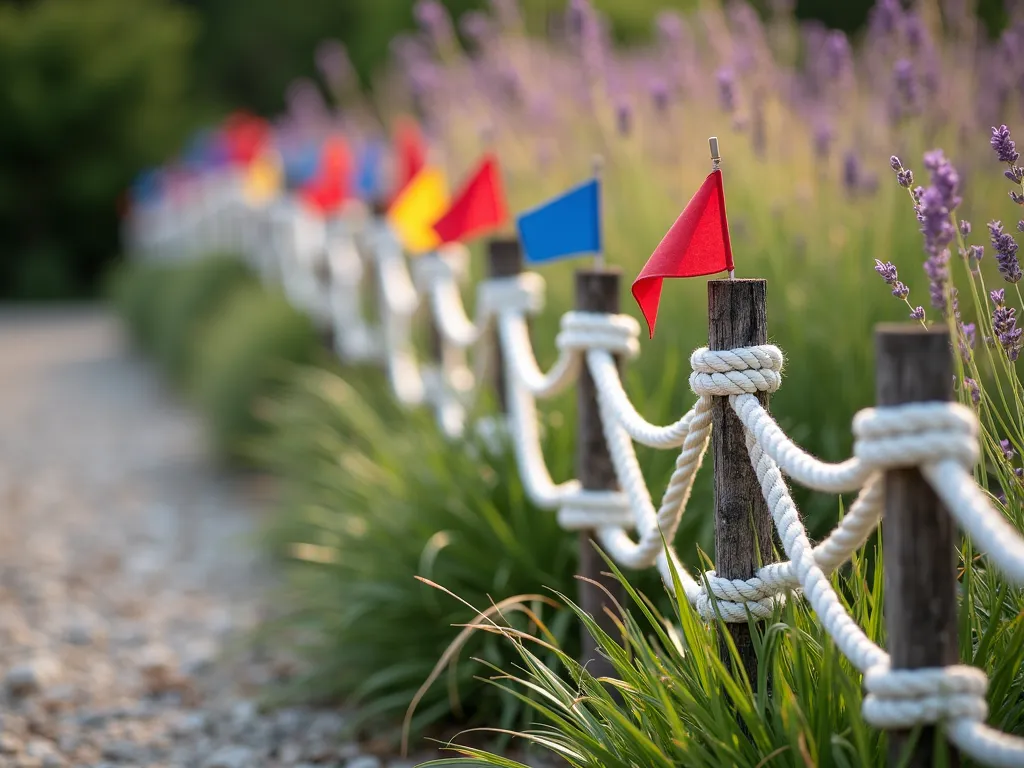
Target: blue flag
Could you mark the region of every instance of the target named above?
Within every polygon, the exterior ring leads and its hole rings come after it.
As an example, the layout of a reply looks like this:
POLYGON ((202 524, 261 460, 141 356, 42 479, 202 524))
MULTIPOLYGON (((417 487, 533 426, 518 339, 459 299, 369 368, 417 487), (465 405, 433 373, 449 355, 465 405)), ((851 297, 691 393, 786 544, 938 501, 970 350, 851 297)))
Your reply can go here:
POLYGON ((354 186, 356 194, 361 200, 371 202, 382 193, 381 174, 381 167, 384 151, 384 146, 380 141, 372 140, 364 146, 359 158, 354 186))
POLYGON ((600 195, 599 180, 594 178, 539 206, 523 213, 517 219, 517 227, 526 261, 533 263, 545 262, 568 256, 587 253, 600 253, 602 248, 600 218, 600 195))

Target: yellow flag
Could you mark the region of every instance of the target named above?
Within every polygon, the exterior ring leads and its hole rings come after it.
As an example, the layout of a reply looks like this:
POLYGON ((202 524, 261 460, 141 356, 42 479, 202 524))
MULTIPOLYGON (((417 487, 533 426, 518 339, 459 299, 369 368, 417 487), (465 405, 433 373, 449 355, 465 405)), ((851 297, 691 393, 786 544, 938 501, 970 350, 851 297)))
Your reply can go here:
POLYGON ((445 177, 439 169, 427 166, 420 170, 399 195, 392 204, 387 217, 403 246, 411 254, 421 254, 438 246, 441 240, 431 226, 448 210, 449 197, 445 177))
POLYGON ((282 185, 283 176, 282 161, 280 155, 276 150, 268 149, 255 158, 249 166, 245 176, 243 193, 247 202, 258 207, 270 201, 278 192, 282 185))

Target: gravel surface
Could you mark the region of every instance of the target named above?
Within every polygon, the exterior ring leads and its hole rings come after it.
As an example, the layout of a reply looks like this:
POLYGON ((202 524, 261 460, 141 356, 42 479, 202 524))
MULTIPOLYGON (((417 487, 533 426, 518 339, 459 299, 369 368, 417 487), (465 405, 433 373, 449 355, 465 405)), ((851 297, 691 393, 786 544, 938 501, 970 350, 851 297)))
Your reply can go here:
POLYGON ((264 614, 270 575, 257 558, 253 540, 268 505, 265 483, 220 475, 205 450, 200 422, 162 385, 151 367, 127 354, 115 320, 98 308, 6 310, 0 316, 0 766, 27 768, 70 766, 195 766, 199 768, 330 765, 346 768, 408 768, 416 760, 387 760, 344 738, 345 712, 295 708, 264 712, 256 704, 263 687, 290 674, 291 661, 241 641, 264 614))

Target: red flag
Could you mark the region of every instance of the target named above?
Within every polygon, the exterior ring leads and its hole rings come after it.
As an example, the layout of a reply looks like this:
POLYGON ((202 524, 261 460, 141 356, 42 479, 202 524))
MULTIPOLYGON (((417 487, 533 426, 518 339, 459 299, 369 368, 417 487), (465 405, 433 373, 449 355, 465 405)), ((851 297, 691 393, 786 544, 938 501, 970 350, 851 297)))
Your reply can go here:
POLYGON ((727 220, 721 170, 711 172, 656 249, 632 285, 632 292, 648 324, 651 338, 653 337, 664 278, 689 277, 706 275, 734 269, 732 252, 727 220))
POLYGON ((302 200, 322 214, 335 212, 350 195, 352 168, 352 158, 347 144, 341 136, 335 135, 325 140, 321 153, 320 163, 315 177, 303 187, 301 194, 302 200))
POLYGON ((426 164, 427 149, 418 124, 410 118, 403 118, 397 123, 394 139, 394 148, 396 159, 395 179, 396 187, 394 197, 395 199, 426 164))
POLYGON ((223 141, 229 158, 233 164, 246 166, 250 164, 260 152, 269 139, 270 131, 268 123, 262 119, 243 112, 236 112, 229 116, 225 122, 222 132, 223 141))
POLYGON ((443 244, 465 239, 500 226, 508 219, 508 213, 497 160, 493 155, 486 155, 477 169, 454 198, 448 210, 433 226, 443 244))

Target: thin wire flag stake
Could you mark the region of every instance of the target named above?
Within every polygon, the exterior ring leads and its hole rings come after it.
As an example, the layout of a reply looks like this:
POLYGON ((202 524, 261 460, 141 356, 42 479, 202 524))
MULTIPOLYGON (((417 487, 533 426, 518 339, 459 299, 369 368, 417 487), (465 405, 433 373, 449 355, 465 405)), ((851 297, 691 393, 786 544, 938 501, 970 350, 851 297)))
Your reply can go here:
MULTIPOLYGON (((721 171, 721 159, 718 137, 714 136, 708 138, 712 163, 712 171, 721 171)), ((729 279, 735 279, 735 269, 728 269, 728 275, 729 279)))
MULTIPOLYGON (((601 154, 595 154, 592 160, 592 168, 597 187, 596 190, 596 219, 598 228, 602 228, 601 207, 601 185, 604 160, 601 154)), ((594 269, 603 271, 605 267, 605 257, 603 247, 603 238, 598 237, 599 247, 594 256, 594 269)))

